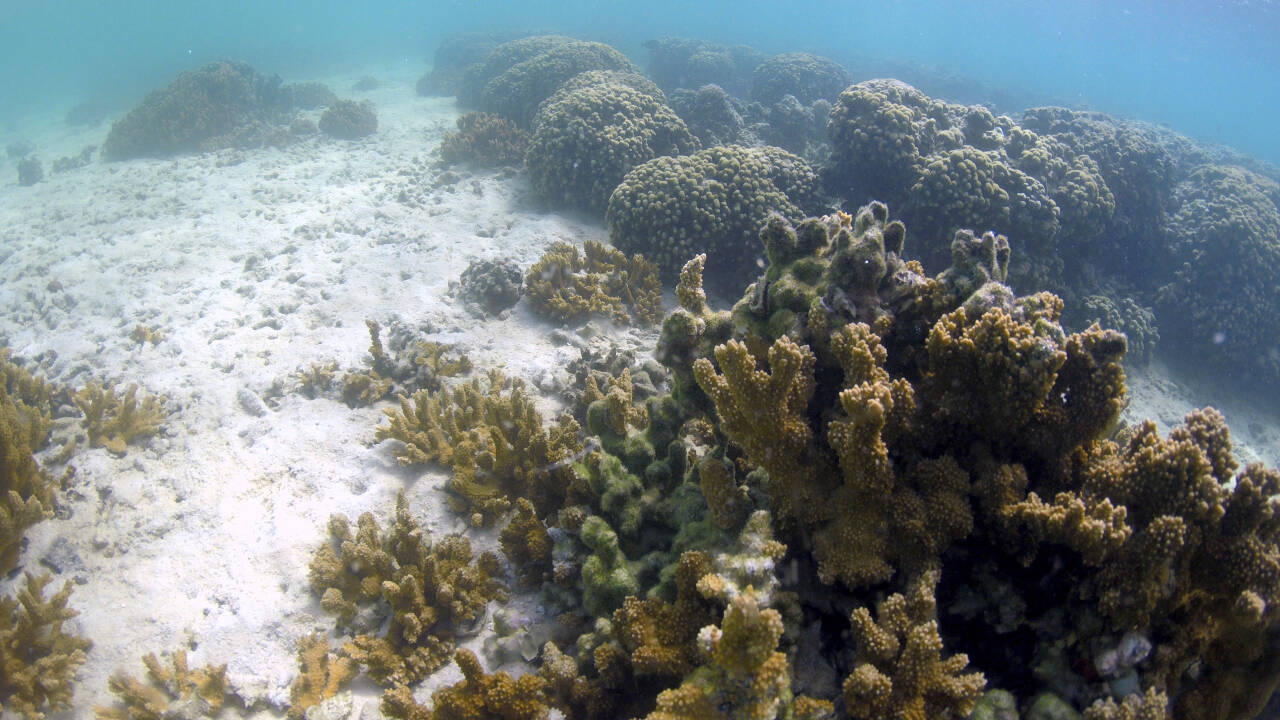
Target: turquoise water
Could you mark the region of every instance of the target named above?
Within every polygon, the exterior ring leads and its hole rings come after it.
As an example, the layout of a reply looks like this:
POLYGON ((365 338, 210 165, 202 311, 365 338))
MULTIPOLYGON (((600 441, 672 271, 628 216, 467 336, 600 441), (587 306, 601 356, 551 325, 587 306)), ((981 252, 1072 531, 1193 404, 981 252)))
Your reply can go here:
POLYGON ((1280 162, 1280 136, 1274 131, 1280 108, 1280 8, 1270 1, 1118 2, 1095 0, 966 3, 929 0, 761 3, 743 2, 411 2, 151 2, 129 1, 3 3, 0 12, 0 129, 33 117, 55 116, 81 101, 102 100, 127 108, 150 88, 164 85, 177 72, 217 58, 238 58, 288 79, 320 75, 375 60, 425 68, 439 39, 452 32, 510 28, 548 29, 610 42, 644 64, 643 40, 666 34, 748 44, 766 52, 809 49, 847 63, 858 56, 927 65, 1040 98, 1166 124, 1197 139, 1219 142, 1273 162, 1280 162))

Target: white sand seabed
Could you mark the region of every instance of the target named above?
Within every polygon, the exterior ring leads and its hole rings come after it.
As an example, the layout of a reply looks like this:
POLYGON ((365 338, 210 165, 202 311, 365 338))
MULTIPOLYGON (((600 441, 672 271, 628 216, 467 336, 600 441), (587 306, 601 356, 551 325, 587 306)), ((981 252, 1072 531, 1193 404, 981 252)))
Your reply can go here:
MULTIPOLYGON (((306 569, 333 513, 374 512, 386 525, 398 491, 405 490, 418 519, 434 536, 466 530, 476 550, 496 548, 495 533, 470 530, 444 506, 442 469, 404 469, 394 461, 392 443, 372 444, 383 406, 352 409, 330 397, 311 400, 292 392, 259 418, 238 399, 244 389, 260 395, 304 365, 336 359, 345 369, 363 367, 369 342, 365 319, 433 322, 440 342, 454 343, 482 368, 498 365, 544 389, 578 350, 552 340, 551 329, 522 303, 506 316, 479 321, 445 291, 472 259, 506 257, 527 268, 553 240, 606 240, 601 224, 540 210, 529 200, 524 178, 462 172, 461 182, 436 186, 430 154, 458 114, 452 99, 415 97, 416 72, 378 70, 381 88, 363 93, 345 91, 362 73, 326 79, 341 96, 374 101, 380 128, 373 137, 349 143, 314 136, 284 149, 219 152, 159 161, 99 162, 18 188, 13 160, 6 163, 0 195, 0 339, 23 358, 54 350, 58 358, 42 371, 58 383, 79 387, 94 379, 165 395, 171 410, 161 435, 116 457, 101 449, 80 449, 72 460, 76 473, 58 500, 58 516, 31 528, 20 564, 30 573, 56 569, 53 589, 72 579, 79 632, 95 642, 79 672, 73 709, 49 717, 90 717, 94 705, 111 704, 107 676, 118 668, 141 677, 141 655, 187 648, 191 665, 226 663, 233 688, 253 709, 248 716, 276 717, 287 704, 299 636, 335 626, 309 589, 306 569), (138 345, 127 336, 139 322, 166 333, 158 346, 138 345), (402 189, 420 201, 416 207, 397 200, 402 189)), ((1200 398, 1156 368, 1130 376, 1133 399, 1127 418, 1154 417, 1164 431, 1200 398)), ((1225 408, 1242 461, 1280 459, 1280 426, 1273 412, 1241 402, 1225 408)), ((105 138, 107 124, 91 131, 69 131, 58 121, 29 134, 45 164, 105 138)), ((452 664, 416 689, 420 698, 460 677, 452 664)), ((629 344, 652 344, 654 333, 603 327, 629 344)), ((366 681, 356 684, 357 707, 376 704, 377 689, 366 681)), ((539 620, 535 597, 513 599, 525 616, 539 620)), ((480 652, 481 636, 466 642, 491 670, 495 662, 480 652)), ((548 418, 559 406, 550 391, 541 398, 548 418)), ((63 436, 78 430, 77 419, 58 420, 63 436)), ((13 593, 21 575, 0 582, 0 592, 13 593)))

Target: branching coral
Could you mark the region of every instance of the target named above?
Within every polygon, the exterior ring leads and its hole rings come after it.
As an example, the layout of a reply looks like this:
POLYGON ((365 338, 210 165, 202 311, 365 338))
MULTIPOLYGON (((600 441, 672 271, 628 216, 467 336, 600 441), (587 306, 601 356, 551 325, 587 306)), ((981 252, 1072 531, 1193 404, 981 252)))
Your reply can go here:
POLYGON ((122 396, 118 396, 113 388, 104 388, 94 381, 73 395, 73 400, 84 415, 83 423, 91 445, 95 447, 104 447, 110 452, 117 455, 125 454, 127 445, 136 439, 150 437, 158 432, 165 414, 162 396, 143 396, 140 401, 137 396, 138 385, 130 385, 122 396))
POLYGON ((480 167, 499 167, 509 165, 519 166, 523 162, 524 154, 528 140, 528 134, 519 128, 509 119, 488 113, 472 112, 460 116, 456 122, 457 133, 445 133, 441 143, 441 157, 448 164, 467 162, 480 167))
POLYGON ((341 622, 351 622, 360 606, 371 602, 386 603, 392 618, 384 635, 359 634, 342 648, 346 655, 363 666, 376 682, 394 684, 414 683, 446 662, 461 625, 474 621, 491 599, 505 599, 505 590, 497 578, 501 573, 497 557, 488 552, 474 558, 467 538, 452 535, 432 544, 412 517, 403 494, 397 500, 394 525, 384 534, 370 513, 359 517, 357 534, 352 535, 347 518, 335 515, 330 522, 331 541, 318 548, 310 567, 311 588, 321 597, 321 606, 338 615, 341 622))
POLYGON ((463 681, 441 689, 432 694, 433 708, 429 710, 416 703, 407 687, 402 685, 384 694, 381 710, 386 716, 403 720, 542 720, 549 713, 544 680, 537 675, 527 674, 514 679, 506 672, 486 674, 474 654, 467 650, 457 650, 454 659, 463 675, 463 681))
POLYGON ((31 453, 43 442, 47 418, 37 408, 29 408, 19 398, 16 402, 5 387, 11 383, 0 383, 0 571, 7 572, 16 565, 19 556, 24 530, 53 515, 54 481, 43 475, 31 453))
POLYGON ((61 590, 46 600, 43 589, 52 581, 52 576, 47 574, 37 577, 27 574, 25 588, 19 590, 16 598, 0 595, 0 706, 23 715, 26 720, 41 720, 45 710, 56 711, 70 706, 74 676, 91 644, 89 640, 63 631, 63 623, 79 614, 66 606, 73 587, 68 580, 61 590))
POLYGON ((502 530, 499 537, 502 550, 512 564, 522 583, 526 585, 536 585, 550 573, 552 558, 552 542, 545 525, 538 518, 533 505, 527 498, 519 498, 516 502, 516 514, 502 530))
POLYGON ((655 597, 642 600, 634 596, 627 596, 612 617, 613 638, 629 653, 631 664, 637 676, 677 679, 692 671, 698 659, 695 640, 700 629, 714 620, 710 604, 703 599, 698 590, 698 581, 712 570, 711 560, 703 553, 690 551, 682 554, 675 572, 676 599, 673 604, 655 597))
POLYGON ((845 711, 858 720, 901 720, 907 718, 959 719, 967 717, 979 699, 986 682, 981 672, 964 672, 969 660, 963 653, 942 658, 942 640, 938 633, 934 592, 937 576, 936 572, 926 572, 914 582, 907 595, 893 594, 878 605, 875 619, 865 607, 855 610, 851 618, 853 639, 856 650, 853 670, 843 684, 845 711))
POLYGON ((174 651, 170 658, 171 669, 164 666, 153 653, 142 657, 150 684, 144 683, 121 671, 112 675, 108 682, 109 689, 120 698, 124 708, 95 708, 97 717, 107 720, 161 720, 179 713, 189 716, 214 716, 221 710, 228 696, 225 665, 215 667, 211 665, 193 670, 188 668, 185 651, 174 651))
POLYGON ((619 250, 588 239, 580 253, 577 247, 565 242, 555 242, 528 271, 525 278, 526 294, 533 309, 544 317, 565 324, 578 324, 595 315, 623 324, 633 323, 649 325, 657 322, 661 314, 661 290, 656 267, 639 254, 628 256, 619 250))

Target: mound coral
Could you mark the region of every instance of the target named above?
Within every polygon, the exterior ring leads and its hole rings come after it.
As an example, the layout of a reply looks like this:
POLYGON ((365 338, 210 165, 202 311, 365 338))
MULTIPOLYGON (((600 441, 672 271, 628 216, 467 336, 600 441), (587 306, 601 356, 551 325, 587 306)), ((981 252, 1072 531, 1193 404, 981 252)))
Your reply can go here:
POLYGON ((662 37, 644 42, 645 47, 649 52, 648 72, 661 87, 670 92, 680 88, 695 89, 710 84, 718 85, 735 96, 746 96, 751 88, 753 71, 765 57, 759 51, 744 45, 727 46, 696 39, 673 37, 662 37))
POLYGON ((479 110, 508 117, 521 127, 530 127, 541 103, 555 93, 565 81, 583 72, 595 70, 623 71, 639 75, 639 71, 622 53, 602 43, 573 41, 557 45, 513 65, 487 82, 479 99, 479 110))
POLYGON ((480 59, 466 66, 462 71, 456 82, 456 93, 459 106, 466 109, 479 109, 486 86, 489 82, 509 69, 546 51, 567 43, 574 42, 573 38, 557 35, 536 35, 512 39, 495 47, 480 59))
POLYGON ((1040 136, 980 106, 969 107, 940 102, 899 81, 877 80, 859 83, 842 92, 832 109, 828 129, 833 155, 824 176, 832 190, 854 204, 877 196, 895 205, 923 243, 920 252, 927 267, 945 264, 946 240, 959 228, 997 231, 1026 244, 1027 251, 1017 253, 1011 281, 1016 287, 1033 290, 1062 285, 1064 272, 1057 254, 1060 242, 1064 253, 1085 248, 1099 236, 1114 212, 1115 199, 1093 159, 1051 136, 1040 136))
POLYGON ((837 63, 827 58, 804 52, 793 52, 775 55, 764 60, 753 70, 750 99, 768 106, 781 101, 785 95, 791 95, 803 105, 810 105, 821 97, 832 101, 853 81, 848 72, 837 63))
POLYGON ((643 253, 654 260, 665 277, 672 280, 690 257, 705 252, 717 276, 736 289, 758 271, 759 246, 756 238, 765 219, 773 212, 796 221, 818 208, 817 178, 802 159, 775 147, 712 147, 689 155, 653 159, 628 173, 611 195, 606 216, 611 241, 623 251, 643 253))
POLYGON ((656 157, 688 153, 698 149, 697 140, 669 107, 650 96, 623 84, 609 82, 591 87, 572 89, 554 94, 538 112, 526 159, 534 192, 543 201, 554 207, 574 208, 602 214, 614 189, 633 168, 656 157))
POLYGON ((259 123, 274 124, 287 119, 293 97, 282 89, 280 78, 262 76, 246 63, 219 61, 182 73, 165 88, 153 91, 124 117, 114 123, 102 147, 102 157, 110 161, 147 157, 161 157, 228 145, 218 137, 231 137, 236 131, 259 123))
POLYGON ((517 39, 529 33, 509 32, 469 32, 453 34, 445 37, 434 52, 431 70, 419 78, 415 86, 418 96, 454 96, 458 90, 458 84, 463 72, 469 67, 484 60, 501 43, 517 39))
POLYGON ((459 293, 465 301, 489 315, 495 315, 515 305, 523 294, 523 274, 515 263, 509 259, 487 260, 473 260, 462 273, 456 286, 451 283, 450 291, 459 293))
POLYGON ((638 253, 629 257, 619 250, 588 240, 580 254, 576 246, 563 242, 555 242, 528 271, 525 280, 526 294, 533 309, 542 316, 562 324, 578 324, 595 315, 623 324, 655 324, 661 315, 661 290, 655 266, 638 253))
POLYGON ((336 100, 327 107, 320 119, 318 126, 321 132, 332 137, 345 140, 355 140, 375 133, 377 129, 377 117, 372 103, 368 101, 359 102, 344 100, 336 100))

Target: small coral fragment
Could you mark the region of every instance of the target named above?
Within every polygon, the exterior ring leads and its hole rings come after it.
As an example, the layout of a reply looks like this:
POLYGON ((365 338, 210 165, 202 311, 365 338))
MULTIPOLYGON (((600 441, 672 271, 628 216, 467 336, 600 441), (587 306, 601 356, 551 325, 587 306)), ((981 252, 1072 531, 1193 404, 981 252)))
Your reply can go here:
POLYGON ((228 696, 225 665, 215 667, 211 665, 193 671, 188 668, 185 651, 174 651, 170 658, 171 669, 164 667, 153 653, 142 657, 150 684, 144 683, 123 672, 115 673, 108 681, 109 690, 121 698, 124 708, 95 707, 96 716, 103 720, 164 720, 179 712, 185 716, 214 716, 221 710, 228 696))
POLYGON ((290 685, 290 706, 286 716, 292 720, 300 720, 307 709, 334 695, 358 673, 358 665, 349 658, 332 653, 324 634, 319 632, 298 639, 298 674, 290 685))
POLYGON ((129 386, 122 396, 117 396, 113 388, 104 388, 96 382, 91 382, 73 396, 73 401, 85 416, 83 422, 92 447, 104 447, 110 452, 117 455, 125 454, 127 445, 137 439, 153 436, 159 431, 161 422, 166 414, 163 407, 164 398, 160 396, 143 396, 140 401, 137 396, 138 385, 134 384, 129 386))
POLYGON ((41 720, 46 710, 56 711, 70 706, 74 676, 92 643, 87 639, 64 632, 62 624, 77 615, 77 611, 68 608, 67 603, 72 590, 72 583, 68 580, 61 590, 46 600, 43 596, 45 587, 53 580, 49 573, 36 578, 29 573, 25 575, 26 587, 18 591, 17 597, 0 596, 0 707, 22 714, 26 720, 41 720))
POLYGON ((514 679, 506 672, 486 674, 474 654, 467 650, 458 650, 453 657, 463 675, 463 681, 436 691, 432 696, 433 708, 429 710, 414 701, 408 688, 402 685, 384 694, 381 708, 384 715, 401 720, 541 720, 549 714, 544 680, 537 675, 527 674, 514 679))

